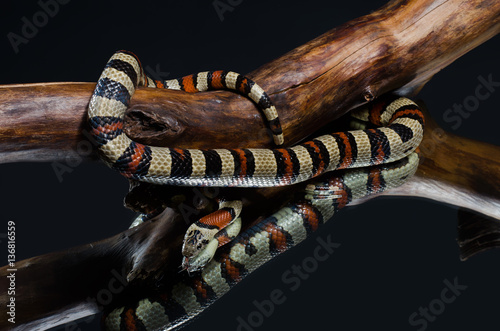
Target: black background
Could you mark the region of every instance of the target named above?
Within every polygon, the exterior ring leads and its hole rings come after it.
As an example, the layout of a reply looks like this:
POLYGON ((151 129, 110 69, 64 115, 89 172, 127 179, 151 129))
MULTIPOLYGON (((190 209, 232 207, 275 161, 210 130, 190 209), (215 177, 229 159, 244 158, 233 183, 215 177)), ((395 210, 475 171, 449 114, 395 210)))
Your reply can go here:
MULTIPOLYGON (((245 318, 256 309, 252 302, 268 299, 272 290, 279 289, 285 293, 286 299, 256 330, 300 330, 311 328, 318 330, 361 330, 365 329, 418 330, 407 322, 411 314, 440 296, 446 279, 468 286, 454 302, 445 306, 444 312, 428 325, 427 330, 499 330, 500 251, 490 251, 465 262, 459 260, 456 239, 456 208, 421 199, 409 198, 380 198, 362 205, 344 210, 306 242, 258 270, 216 303, 204 314, 183 330, 189 331, 203 329, 236 330, 238 316, 245 318), (326 239, 328 235, 341 246, 294 292, 281 279, 282 274, 311 255, 317 244, 315 237, 326 239)), ((346 2, 315 0, 297 2, 285 1, 243 1, 220 20, 211 1, 142 1, 131 4, 116 1, 103 3, 73 0, 59 8, 59 12, 15 53, 6 35, 11 31, 20 35, 23 15, 30 20, 41 9, 36 1, 4 2, 0 20, 1 69, 0 84, 69 81, 95 82, 107 60, 118 48, 134 51, 144 64, 170 73, 166 78, 173 78, 203 70, 227 69, 246 73, 340 24, 375 10, 386 2, 353 0, 346 2)), ((128 187, 127 181, 100 163, 82 163, 58 180, 51 163, 0 164, 2 223, 0 233, 5 233, 7 220, 16 221, 18 260, 103 239, 124 230, 134 215, 121 206, 128 187)), ((498 134, 500 91, 496 91, 455 130, 442 119, 444 111, 474 93, 480 75, 486 78, 490 73, 495 81, 500 81, 500 38, 496 37, 467 54, 436 75, 420 94, 434 117, 443 128, 456 134, 499 145, 500 139, 498 134)), ((98 319, 80 322, 81 330, 98 330, 98 319)), ((7 255, 5 238, 1 237, 2 258, 7 255)))

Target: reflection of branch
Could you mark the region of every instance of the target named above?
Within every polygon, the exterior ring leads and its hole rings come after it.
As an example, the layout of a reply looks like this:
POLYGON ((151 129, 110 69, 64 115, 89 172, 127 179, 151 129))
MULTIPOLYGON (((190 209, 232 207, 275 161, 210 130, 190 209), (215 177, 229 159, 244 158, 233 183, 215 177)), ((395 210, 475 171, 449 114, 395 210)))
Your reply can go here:
MULTIPOLYGON (((285 136, 290 144, 296 142, 361 103, 394 89, 409 95, 414 94, 437 72, 467 52, 493 36, 500 30, 500 2, 495 0, 445 1, 417 0, 393 1, 378 11, 347 23, 265 65, 249 75, 269 92, 282 117, 285 136)), ((16 318, 18 328, 29 325, 28 329, 52 326, 96 312, 99 303, 87 298, 97 298, 101 290, 108 288, 114 271, 138 278, 154 275, 162 263, 166 277, 180 264, 179 249, 185 225, 172 210, 168 209, 161 219, 124 232, 107 240, 66 251, 29 259, 18 263, 18 287, 16 302, 20 309, 16 318)), ((269 136, 253 105, 246 99, 228 92, 190 94, 174 91, 142 88, 135 93, 127 119, 127 134, 137 141, 158 145, 166 141, 175 146, 197 148, 208 147, 271 146, 269 136)), ((56 83, 0 86, 0 162, 63 160, 78 150, 78 143, 86 140, 84 134, 86 109, 94 84, 86 83, 56 83)), ((426 132, 422 152, 425 159, 415 179, 397 194, 423 196, 452 203, 458 192, 471 196, 471 202, 457 201, 471 208, 481 201, 484 213, 495 215, 493 208, 500 201, 499 148, 445 134, 431 124, 426 132), (422 190, 422 183, 430 183, 432 190, 422 190), (435 192, 444 192, 439 197, 435 192)), ((263 214, 269 214, 283 192, 297 189, 293 187, 280 190, 266 189, 258 193, 269 198, 267 206, 259 210, 263 214)), ((0 294, 0 314, 5 315, 7 294, 0 294)), ((6 289, 6 271, 5 267, 0 269, 0 285, 6 289)), ((8 327, 4 318, 0 323, 1 330, 8 327)), ((129 295, 125 291, 115 296, 129 295)))

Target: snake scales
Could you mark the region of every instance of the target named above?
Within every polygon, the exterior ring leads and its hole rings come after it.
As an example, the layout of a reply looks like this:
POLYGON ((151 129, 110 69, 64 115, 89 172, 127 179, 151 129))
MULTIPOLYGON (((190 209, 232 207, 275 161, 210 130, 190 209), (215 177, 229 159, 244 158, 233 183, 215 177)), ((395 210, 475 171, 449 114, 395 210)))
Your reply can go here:
POLYGON ((339 169, 363 167, 396 161, 408 155, 420 144, 423 132, 423 116, 415 103, 405 98, 397 99, 388 105, 380 104, 370 114, 372 123, 383 127, 375 129, 350 131, 325 135, 290 148, 272 149, 213 149, 207 150, 151 147, 133 141, 123 133, 123 121, 125 112, 137 86, 178 88, 190 92, 222 88, 239 91, 257 103, 265 113, 277 143, 282 143, 281 130, 275 109, 264 91, 250 80, 232 72, 206 72, 166 82, 154 81, 145 75, 138 59, 131 52, 119 51, 112 56, 100 78, 90 101, 88 114, 93 136, 97 143, 103 159, 127 178, 158 184, 194 186, 220 186, 263 187, 287 185, 304 181, 326 172, 339 169))
POLYGON ((333 214, 353 200, 400 185, 417 170, 419 159, 415 152, 407 157, 391 164, 350 170, 330 175, 318 183, 308 184, 303 198, 299 198, 269 217, 243 232, 230 243, 218 250, 213 260, 204 267, 201 273, 190 276, 186 273, 178 274, 176 278, 168 280, 167 286, 153 296, 146 297, 132 305, 117 308, 103 317, 106 330, 173 330, 191 320, 242 280, 250 273, 276 256, 301 242, 321 225, 330 219, 333 214))
MULTIPOLYGON (((382 100, 373 104, 368 112, 356 114, 361 118, 381 127, 328 134, 289 148, 265 149, 217 149, 205 150, 153 147, 134 142, 123 133, 124 115, 136 88, 140 86, 172 88, 192 92, 220 89, 234 90, 250 98, 263 111, 277 145, 284 143, 277 112, 266 93, 250 79, 229 71, 204 72, 174 80, 155 81, 145 75, 136 56, 128 51, 119 51, 112 56, 100 77, 90 102, 88 114, 93 137, 98 144, 103 160, 127 178, 151 183, 188 186, 224 186, 257 187, 282 186, 301 182, 334 170, 351 169, 343 174, 330 175, 326 181, 309 185, 307 195, 241 234, 233 241, 222 248, 215 259, 205 265, 201 273, 193 277, 186 276, 158 297, 144 299, 134 306, 113 310, 105 320, 106 328, 113 330, 155 330, 161 328, 175 328, 196 315, 250 272, 276 255, 295 245, 353 199, 398 185, 414 172, 419 158, 413 152, 422 139, 424 118, 417 105, 408 99, 382 100)), ((229 229, 238 215, 233 214, 225 226, 229 229)))

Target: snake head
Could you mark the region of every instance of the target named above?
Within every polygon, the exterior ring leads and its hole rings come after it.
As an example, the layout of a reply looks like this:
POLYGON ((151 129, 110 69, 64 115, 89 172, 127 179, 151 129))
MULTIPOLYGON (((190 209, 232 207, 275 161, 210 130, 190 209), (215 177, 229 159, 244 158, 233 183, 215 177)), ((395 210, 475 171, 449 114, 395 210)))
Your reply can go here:
POLYGON ((218 241, 215 239, 213 239, 201 249, 196 256, 190 257, 184 257, 181 268, 189 273, 196 272, 201 270, 210 262, 214 255, 217 249, 218 245, 218 241))
POLYGON ((210 236, 201 229, 197 228, 196 226, 192 225, 188 230, 185 235, 182 249, 182 253, 184 257, 190 258, 198 255, 201 250, 203 250, 210 240, 209 241, 210 236))

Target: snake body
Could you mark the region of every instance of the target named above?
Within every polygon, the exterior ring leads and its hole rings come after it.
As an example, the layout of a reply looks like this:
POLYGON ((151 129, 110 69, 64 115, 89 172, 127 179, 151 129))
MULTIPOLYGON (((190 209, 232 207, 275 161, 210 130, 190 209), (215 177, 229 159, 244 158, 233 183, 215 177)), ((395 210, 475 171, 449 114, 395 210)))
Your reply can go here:
POLYGON ((408 157, 394 163, 366 168, 348 170, 343 173, 333 173, 321 182, 307 185, 305 194, 271 216, 244 231, 231 242, 219 250, 213 260, 206 265, 202 272, 190 277, 185 273, 178 275, 179 279, 175 281, 169 278, 169 284, 153 297, 144 298, 135 304, 115 309, 104 317, 104 324, 107 330, 172 330, 182 325, 199 314, 215 300, 223 295, 250 273, 274 257, 301 242, 321 224, 331 218, 333 214, 353 200, 400 185, 416 171, 419 159, 416 153, 412 153, 408 157))
MULTIPOLYGON (((416 104, 407 98, 383 99, 371 105, 367 112, 356 114, 379 128, 341 132, 324 135, 290 148, 262 149, 184 149, 147 146, 132 140, 123 133, 124 116, 137 86, 177 89, 190 92, 224 89, 236 91, 253 100, 263 113, 277 145, 283 144, 283 135, 276 110, 267 94, 254 81, 230 71, 210 71, 166 81, 156 81, 146 76, 137 57, 128 51, 119 51, 112 56, 100 77, 90 102, 88 113, 92 136, 98 145, 103 160, 127 178, 157 184, 191 186, 268 187, 295 184, 334 170, 346 169, 344 173, 329 175, 326 181, 308 185, 306 195, 242 233, 229 243, 218 250, 215 257, 194 278, 183 273, 173 287, 169 285, 153 297, 146 298, 133 305, 115 309, 104 319, 108 330, 142 330, 173 329, 194 317, 248 274, 275 256, 302 241, 322 223, 326 222, 338 210, 354 199, 398 185, 415 172, 419 157, 413 152, 422 140, 424 117, 416 104)), ((219 228, 220 222, 227 226, 227 235, 222 233, 219 243, 225 243, 239 231, 239 220, 236 213, 223 210, 211 218, 216 223, 208 225, 219 228)), ((202 222, 186 238, 197 247, 202 228, 208 226, 202 222)), ((207 259, 203 253, 200 258, 194 257, 188 264, 202 267, 207 259)), ((210 242, 201 238, 209 244, 218 245, 217 240, 210 242)))
POLYGON ((288 185, 301 182, 332 170, 370 166, 395 161, 408 155, 418 146, 422 138, 424 119, 417 105, 407 98, 400 98, 388 103, 378 102, 370 110, 368 119, 381 128, 341 132, 324 135, 290 148, 266 149, 184 149, 147 146, 133 141, 123 133, 124 115, 137 86, 176 88, 189 92, 225 88, 238 91, 256 102, 266 116, 276 142, 280 144, 283 140, 277 113, 268 96, 259 86, 247 78, 232 72, 206 72, 164 82, 155 81, 145 75, 137 57, 130 52, 120 51, 112 56, 100 77, 90 101, 88 115, 93 137, 97 143, 104 161, 128 178, 158 184, 193 186, 218 186, 263 187, 288 185))

